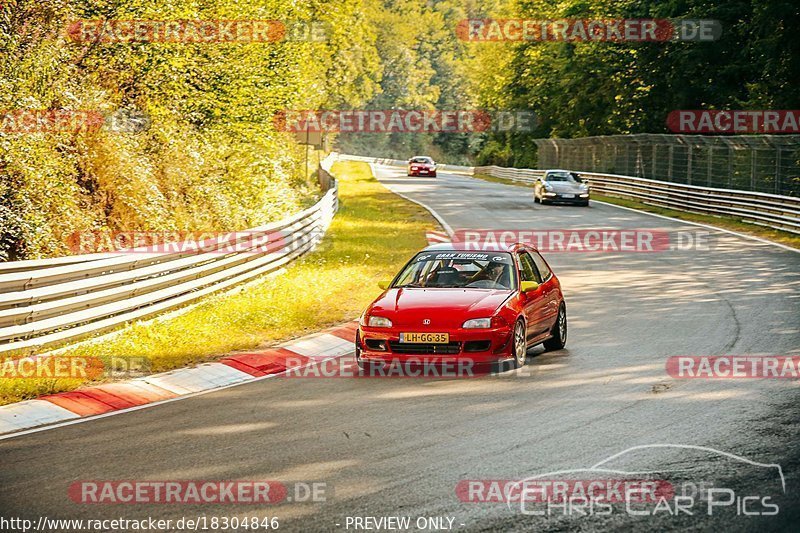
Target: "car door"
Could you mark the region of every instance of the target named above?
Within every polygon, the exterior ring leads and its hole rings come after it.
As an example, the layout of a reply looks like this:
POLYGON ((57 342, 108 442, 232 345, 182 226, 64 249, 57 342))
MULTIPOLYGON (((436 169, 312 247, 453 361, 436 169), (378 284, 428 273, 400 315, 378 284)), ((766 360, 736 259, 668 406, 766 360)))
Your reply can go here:
POLYGON ((545 309, 544 312, 544 317, 548 330, 552 327, 557 317, 560 301, 559 287, 553 274, 543 257, 537 251, 531 251, 530 253, 539 274, 542 279, 541 286, 545 309))
POLYGON ((537 289, 521 294, 522 301, 527 324, 527 336, 528 340, 541 336, 543 332, 547 331, 546 317, 547 317, 546 301, 543 296, 543 288, 541 285, 542 280, 537 268, 530 254, 526 250, 518 253, 518 259, 520 266, 520 281, 533 281, 540 284, 537 289))

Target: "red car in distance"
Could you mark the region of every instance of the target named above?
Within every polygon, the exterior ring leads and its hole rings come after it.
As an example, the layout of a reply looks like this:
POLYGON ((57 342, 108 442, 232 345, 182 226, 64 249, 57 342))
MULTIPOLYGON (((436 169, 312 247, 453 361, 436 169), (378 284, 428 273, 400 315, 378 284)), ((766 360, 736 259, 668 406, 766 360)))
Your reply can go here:
POLYGON ((361 369, 375 364, 409 360, 436 363, 454 363, 467 360, 476 365, 494 365, 511 361, 514 367, 525 365, 528 349, 540 343, 548 350, 558 350, 565 346, 567 335, 566 308, 559 281, 547 263, 535 249, 524 244, 515 244, 501 251, 470 250, 465 245, 437 244, 426 248, 410 260, 392 281, 380 284, 384 291, 361 315, 355 341, 355 359, 361 369))
POLYGON ((436 165, 432 158, 425 156, 415 156, 408 160, 407 176, 425 176, 436 177, 436 165))

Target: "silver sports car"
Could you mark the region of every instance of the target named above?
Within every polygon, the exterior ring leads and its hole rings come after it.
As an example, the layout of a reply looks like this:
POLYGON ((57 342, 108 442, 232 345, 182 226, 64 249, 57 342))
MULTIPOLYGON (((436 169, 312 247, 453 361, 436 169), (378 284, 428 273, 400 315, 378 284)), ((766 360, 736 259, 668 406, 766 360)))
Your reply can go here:
POLYGON ((564 170, 546 170, 544 176, 535 181, 534 190, 534 201, 544 204, 555 203, 555 202, 576 204, 584 206, 588 206, 590 193, 588 184, 581 180, 577 173, 564 170))

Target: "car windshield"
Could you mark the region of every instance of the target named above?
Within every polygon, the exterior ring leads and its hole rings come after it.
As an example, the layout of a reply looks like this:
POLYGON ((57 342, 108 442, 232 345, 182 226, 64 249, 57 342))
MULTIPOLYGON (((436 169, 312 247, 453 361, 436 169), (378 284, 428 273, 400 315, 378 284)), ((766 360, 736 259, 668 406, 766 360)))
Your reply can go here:
POLYGON ((393 285, 396 288, 467 288, 509 290, 514 287, 513 262, 511 255, 503 252, 460 252, 456 251, 442 252, 421 252, 404 268, 393 285))
POLYGON ((577 182, 572 175, 568 173, 551 173, 546 176, 546 181, 551 182, 577 182))
POLYGON ((432 160, 430 158, 424 157, 416 157, 411 159, 411 163, 432 164, 432 160))

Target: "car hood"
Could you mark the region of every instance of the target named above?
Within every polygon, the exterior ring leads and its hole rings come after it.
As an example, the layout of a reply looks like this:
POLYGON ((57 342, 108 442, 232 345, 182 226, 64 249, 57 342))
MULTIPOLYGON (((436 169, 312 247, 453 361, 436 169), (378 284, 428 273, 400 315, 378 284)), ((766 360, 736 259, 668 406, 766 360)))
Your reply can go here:
POLYGON ((497 309, 513 292, 509 290, 438 288, 427 289, 421 288, 394 288, 388 290, 369 307, 368 313, 389 318, 395 326, 423 326, 423 320, 431 320, 425 327, 460 327, 466 319, 492 316, 497 309))
POLYGON ((560 193, 576 193, 585 192, 585 190, 581 188, 579 183, 567 182, 560 182, 547 182, 552 188, 553 192, 560 193))

